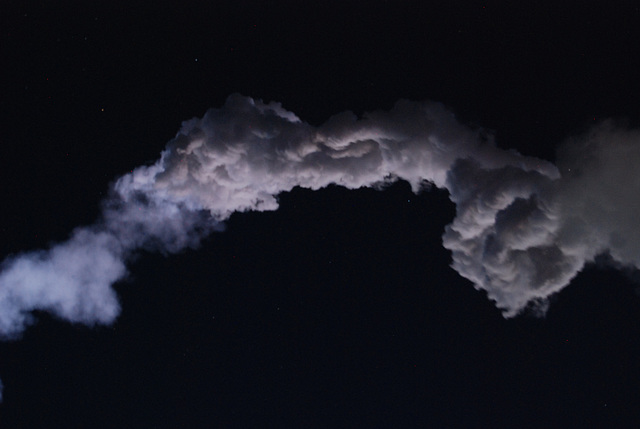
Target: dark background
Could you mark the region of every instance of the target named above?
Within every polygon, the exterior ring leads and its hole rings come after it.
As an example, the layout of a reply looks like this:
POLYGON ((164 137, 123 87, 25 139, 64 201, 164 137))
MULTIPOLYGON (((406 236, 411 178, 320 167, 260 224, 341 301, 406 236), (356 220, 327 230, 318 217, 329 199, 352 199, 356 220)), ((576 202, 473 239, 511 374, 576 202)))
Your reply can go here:
MULTIPOLYGON (((450 254, 441 247, 442 228, 453 219, 455 208, 443 190, 413 195, 402 181, 383 192, 332 187, 318 192, 297 189, 281 196, 277 212, 237 214, 200 249, 169 257, 145 254, 131 265, 131 279, 116 285, 124 311, 114 326, 93 328, 69 325, 43 314, 21 341, 0 344, 0 376, 5 386, 0 428, 168 427, 239 428, 360 427, 373 428, 464 427, 637 427, 640 386, 640 300, 628 276, 609 268, 587 267, 553 302, 545 320, 527 316, 505 321, 484 295, 449 268, 450 254)), ((388 109, 400 98, 443 101, 463 123, 494 130, 499 146, 553 161, 556 145, 607 117, 621 118, 634 127, 640 120, 640 9, 632 2, 513 2, 479 1, 419 2, 237 1, 200 2, 2 2, 0 15, 0 256, 41 248, 66 238, 75 226, 93 223, 110 182, 136 166, 154 161, 184 120, 219 106, 233 92, 278 102, 315 126, 337 112, 388 109)))

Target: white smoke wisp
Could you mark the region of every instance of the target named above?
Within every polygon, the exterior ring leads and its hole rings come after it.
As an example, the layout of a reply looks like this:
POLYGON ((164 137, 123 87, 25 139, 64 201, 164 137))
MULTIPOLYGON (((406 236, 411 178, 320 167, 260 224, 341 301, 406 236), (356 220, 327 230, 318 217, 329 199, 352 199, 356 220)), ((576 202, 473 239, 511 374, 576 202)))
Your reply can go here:
POLYGON ((359 118, 348 112, 336 115, 319 127, 309 125, 277 103, 268 103, 233 94, 221 108, 209 110, 203 118, 186 121, 154 165, 139 167, 117 180, 97 224, 75 230, 70 239, 47 250, 12 256, 0 265, 0 337, 16 339, 33 320, 32 311, 41 309, 68 321, 90 325, 111 323, 121 311, 112 285, 127 276, 126 262, 140 247, 169 253, 194 246, 234 212, 277 210, 277 195, 297 186, 316 190, 333 183, 348 188, 377 187, 386 182, 404 178, 417 193, 425 182, 447 189, 458 213, 443 235, 443 245, 452 252, 452 267, 486 293, 507 318, 517 315, 530 303, 543 307, 548 297, 566 286, 585 264, 605 251, 620 265, 640 267, 640 232, 635 225, 640 206, 640 178, 635 170, 640 160, 640 134, 603 123, 584 136, 568 141, 560 152, 559 168, 548 162, 497 148, 491 139, 457 122, 453 114, 437 103, 400 101, 389 111, 376 111, 359 118))

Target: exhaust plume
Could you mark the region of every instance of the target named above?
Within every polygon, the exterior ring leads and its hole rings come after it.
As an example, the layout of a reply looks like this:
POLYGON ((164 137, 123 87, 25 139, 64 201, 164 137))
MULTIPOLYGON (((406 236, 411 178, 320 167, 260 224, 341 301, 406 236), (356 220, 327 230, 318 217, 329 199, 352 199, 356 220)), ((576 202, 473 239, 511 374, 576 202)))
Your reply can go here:
POLYGON ((104 204, 102 217, 93 225, 76 229, 69 240, 47 250, 11 256, 0 265, 0 337, 15 338, 33 321, 32 310, 45 310, 65 320, 91 325, 111 323, 121 311, 112 285, 127 276, 126 262, 140 248, 172 253, 193 246, 235 212, 274 210, 278 207, 276 196, 297 186, 316 190, 333 183, 350 189, 379 186, 398 179, 407 180, 416 193, 428 182, 447 190, 457 209, 456 217, 444 232, 443 245, 452 252, 452 268, 486 292, 505 317, 513 317, 531 303, 544 310, 546 299, 566 286, 585 264, 606 251, 618 264, 640 268, 640 233, 634 224, 640 207, 640 182, 635 170, 640 157, 640 132, 620 129, 608 121, 561 146, 558 165, 497 148, 491 139, 457 122, 453 114, 437 103, 400 101, 389 111, 376 111, 359 118, 349 112, 338 114, 319 127, 309 125, 277 103, 268 103, 232 94, 222 108, 208 110, 203 118, 185 121, 175 138, 169 142, 156 164, 140 167, 118 179, 104 204))

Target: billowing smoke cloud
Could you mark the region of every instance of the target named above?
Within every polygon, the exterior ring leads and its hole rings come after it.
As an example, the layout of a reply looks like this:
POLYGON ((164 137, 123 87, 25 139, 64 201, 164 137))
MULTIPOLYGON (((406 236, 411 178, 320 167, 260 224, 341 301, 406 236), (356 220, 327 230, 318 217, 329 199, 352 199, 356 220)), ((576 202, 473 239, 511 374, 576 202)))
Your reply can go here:
POLYGON ((2 263, 0 275, 0 336, 15 339, 32 320, 32 310, 44 310, 66 320, 88 324, 113 322, 120 310, 112 285, 127 275, 125 263, 140 247, 169 253, 193 246, 236 211, 278 209, 276 196, 297 186, 316 190, 334 183, 348 188, 375 187, 400 178, 409 182, 417 193, 427 181, 448 190, 458 213, 443 235, 443 245, 452 252, 453 268, 486 292, 507 318, 515 315, 532 303, 543 309, 547 297, 565 287, 587 261, 606 251, 620 265, 640 267, 640 233, 634 223, 640 208, 640 179, 635 170, 640 157, 640 133, 617 128, 605 122, 584 136, 569 141, 559 150, 559 165, 499 149, 480 132, 461 125, 441 104, 400 101, 390 111, 370 113, 359 119, 351 113, 338 114, 319 127, 309 125, 277 103, 268 103, 233 94, 221 109, 210 109, 203 118, 186 121, 155 164, 138 168, 117 180, 97 224, 75 230, 69 240, 48 250, 9 257, 2 263))

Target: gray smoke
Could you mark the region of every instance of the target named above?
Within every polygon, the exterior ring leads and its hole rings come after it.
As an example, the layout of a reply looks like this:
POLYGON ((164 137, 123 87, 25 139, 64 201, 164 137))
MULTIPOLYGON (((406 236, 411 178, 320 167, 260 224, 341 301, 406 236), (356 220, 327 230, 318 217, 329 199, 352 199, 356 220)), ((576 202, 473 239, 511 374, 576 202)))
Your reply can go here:
POLYGON ((76 229, 69 240, 47 250, 8 257, 2 264, 0 274, 0 337, 15 338, 33 321, 32 310, 45 310, 65 320, 91 325, 111 323, 121 311, 112 285, 127 276, 126 261, 140 248, 170 253, 193 246, 235 212, 274 210, 278 207, 276 196, 297 186, 316 190, 333 183, 347 188, 374 187, 402 178, 417 192, 426 181, 448 190, 458 213, 443 235, 443 245, 452 252, 453 268, 485 292, 506 317, 515 316, 531 303, 543 309, 548 297, 565 287, 584 265, 606 251, 619 265, 640 267, 640 234, 634 223, 640 208, 640 179, 635 170, 640 157, 640 132, 617 128, 606 121, 583 136, 570 140, 560 149, 558 165, 497 148, 491 139, 457 122, 453 114, 437 103, 400 101, 389 111, 376 111, 359 118, 349 112, 338 114, 319 127, 309 125, 277 103, 268 103, 232 94, 222 108, 209 110, 203 118, 186 121, 154 165, 139 167, 117 180, 97 224, 76 229))

